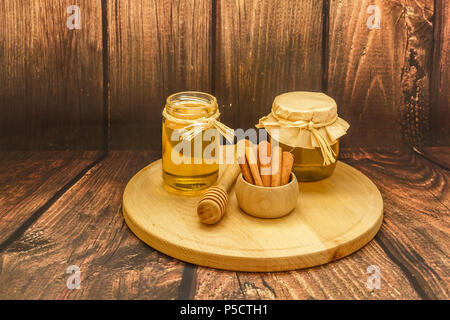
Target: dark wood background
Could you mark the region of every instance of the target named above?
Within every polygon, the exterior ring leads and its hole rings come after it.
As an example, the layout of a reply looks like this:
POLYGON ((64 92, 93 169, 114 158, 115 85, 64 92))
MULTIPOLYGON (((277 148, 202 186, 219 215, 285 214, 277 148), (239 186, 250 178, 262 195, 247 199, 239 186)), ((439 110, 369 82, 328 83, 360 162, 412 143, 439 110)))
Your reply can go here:
POLYGON ((294 90, 323 90, 338 101, 340 115, 351 123, 351 130, 343 142, 344 146, 450 145, 449 70, 450 4, 444 0, 288 0, 284 1, 258 0, 171 0, 37 0, 29 1, 3 0, 0 4, 0 150, 59 150, 160 149, 161 112, 166 98, 171 93, 184 90, 209 91, 218 97, 224 123, 233 127, 251 128, 262 115, 269 113, 273 98, 279 93, 294 90), (73 4, 80 5, 82 16, 82 30, 70 30, 66 27, 67 7, 73 4), (370 15, 365 11, 371 3, 381 7, 381 29, 369 30, 365 24, 370 15))
POLYGON ((449 299, 450 215, 450 137, 449 130, 450 0, 180 0, 0 0, 0 299, 413 299, 449 299), (123 221, 121 205, 124 186, 137 171, 160 157, 161 112, 167 95, 180 90, 199 90, 211 92, 218 97, 224 123, 234 127, 251 128, 269 109, 275 94, 293 90, 323 90, 338 101, 340 115, 351 123, 351 129, 344 139, 341 160, 362 171, 377 185, 384 199, 384 222, 375 239, 351 256, 323 266, 290 272, 262 273, 229 272, 187 264, 155 251, 134 236, 123 221), (67 6, 78 4, 82 11, 82 30, 67 30, 67 6), (380 291, 366 288, 368 265, 380 266, 382 283, 380 291), (81 290, 69 290, 66 286, 68 265, 81 267, 81 290), (366 25, 368 5, 381 7, 381 30, 369 30, 366 25), (418 153, 404 146, 420 146, 418 153))

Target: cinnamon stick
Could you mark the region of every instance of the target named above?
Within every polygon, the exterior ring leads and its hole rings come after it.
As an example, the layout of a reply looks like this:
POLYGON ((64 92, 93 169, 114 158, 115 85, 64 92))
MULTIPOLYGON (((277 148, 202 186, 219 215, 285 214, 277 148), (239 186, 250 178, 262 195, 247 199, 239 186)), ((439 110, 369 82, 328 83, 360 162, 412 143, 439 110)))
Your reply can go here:
POLYGON ((281 170, 282 164, 282 150, 280 146, 276 146, 273 150, 272 157, 272 167, 271 186, 274 187, 281 186, 282 168, 281 170))
POLYGON ((281 185, 285 185, 288 184, 294 161, 294 156, 289 152, 283 152, 282 154, 282 158, 281 177, 281 185))
POLYGON ((240 140, 237 142, 236 149, 236 159, 240 167, 244 180, 245 180, 249 183, 254 184, 254 180, 251 173, 248 163, 246 159, 245 150, 247 146, 248 143, 244 140, 240 140))
POLYGON ((260 171, 261 178, 264 186, 266 187, 270 187, 271 185, 271 171, 272 173, 271 166, 271 144, 267 141, 261 141, 258 147, 258 155, 260 171))
POLYGON ((254 180, 251 173, 250 169, 246 160, 245 154, 244 156, 238 156, 237 160, 241 170, 243 176, 245 180, 249 183, 254 184, 254 180))
POLYGON ((248 140, 245 140, 246 145, 245 148, 245 154, 252 176, 256 186, 264 186, 259 172, 257 157, 255 153, 255 149, 256 149, 252 143, 248 140))

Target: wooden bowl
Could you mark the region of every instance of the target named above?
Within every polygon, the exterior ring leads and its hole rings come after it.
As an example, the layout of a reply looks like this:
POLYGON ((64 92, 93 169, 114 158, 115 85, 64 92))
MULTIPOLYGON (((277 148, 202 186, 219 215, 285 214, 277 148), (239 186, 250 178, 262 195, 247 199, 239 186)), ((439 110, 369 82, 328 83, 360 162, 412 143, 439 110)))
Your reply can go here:
POLYGON ((277 218, 285 216, 293 210, 297 203, 299 194, 299 188, 297 180, 294 174, 291 173, 290 181, 288 184, 278 187, 262 187, 251 184, 244 180, 244 179, 241 173, 236 181, 235 190, 236 195, 240 208, 247 214, 260 218, 277 218))

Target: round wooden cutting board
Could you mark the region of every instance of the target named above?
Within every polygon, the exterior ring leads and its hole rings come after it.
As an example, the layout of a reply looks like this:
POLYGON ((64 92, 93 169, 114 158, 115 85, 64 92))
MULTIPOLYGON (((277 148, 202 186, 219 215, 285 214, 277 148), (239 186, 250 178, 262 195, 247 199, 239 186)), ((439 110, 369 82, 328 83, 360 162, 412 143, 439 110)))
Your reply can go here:
POLYGON ((283 271, 309 267, 324 264, 351 254, 369 242, 379 230, 383 219, 383 202, 379 190, 363 173, 339 161, 334 174, 330 178, 317 182, 299 184, 300 195, 296 209, 287 216, 276 219, 262 219, 249 216, 240 210, 233 188, 229 194, 229 207, 223 219, 216 225, 205 225, 199 222, 196 211, 196 206, 201 195, 188 196, 166 190, 163 184, 161 173, 161 160, 158 160, 137 173, 129 182, 124 192, 123 201, 123 212, 125 220, 132 231, 143 241, 160 252, 190 263, 227 270, 246 271, 283 271))

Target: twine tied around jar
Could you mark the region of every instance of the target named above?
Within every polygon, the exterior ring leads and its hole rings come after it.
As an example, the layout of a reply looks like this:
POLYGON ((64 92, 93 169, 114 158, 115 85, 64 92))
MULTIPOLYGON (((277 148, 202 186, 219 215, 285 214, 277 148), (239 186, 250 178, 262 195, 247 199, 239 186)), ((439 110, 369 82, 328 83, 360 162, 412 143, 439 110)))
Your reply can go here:
POLYGON ((220 134, 228 141, 232 143, 234 139, 234 130, 225 125, 217 120, 220 116, 220 112, 217 110, 212 116, 208 117, 203 117, 195 119, 183 119, 175 117, 171 115, 167 112, 166 108, 164 108, 162 115, 165 119, 175 124, 184 125, 183 129, 180 129, 181 135, 181 139, 186 141, 190 141, 196 137, 199 134, 205 130, 212 128, 217 129, 220 134))
POLYGON ((301 120, 293 121, 288 120, 281 118, 272 111, 268 116, 261 118, 256 126, 258 129, 268 126, 295 128, 309 130, 314 138, 321 151, 323 158, 323 165, 329 165, 336 162, 337 156, 328 141, 317 129, 331 125, 335 123, 338 119, 337 113, 332 120, 325 122, 317 122, 301 120), (276 119, 278 121, 266 121, 270 116, 276 119))

